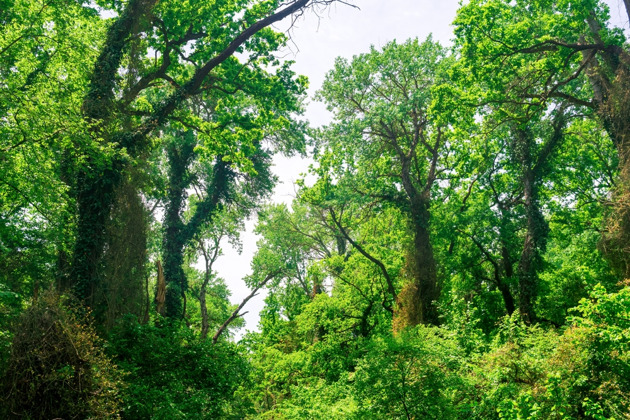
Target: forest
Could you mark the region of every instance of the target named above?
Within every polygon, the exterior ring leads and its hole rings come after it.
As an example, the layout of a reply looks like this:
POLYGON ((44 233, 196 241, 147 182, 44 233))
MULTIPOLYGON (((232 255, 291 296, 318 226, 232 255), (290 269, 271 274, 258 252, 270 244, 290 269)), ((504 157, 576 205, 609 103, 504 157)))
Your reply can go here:
MULTIPOLYGON (((309 80, 292 69, 294 64, 282 51, 293 39, 276 24, 293 25, 307 14, 332 15, 337 7, 362 8, 359 0, 0 0, 0 419, 630 419, 630 46, 622 28, 611 21, 609 4, 600 0, 462 0, 452 25, 452 45, 443 45, 432 37, 393 41, 336 60, 314 97, 307 97, 309 80), (252 294, 234 305, 228 285, 217 270, 227 246, 242 247, 246 220, 255 220, 258 242, 245 283, 252 294), (291 205, 269 199, 279 179, 272 162, 276 155, 308 158, 291 205), (257 328, 243 333, 243 317, 253 295, 266 295, 257 328), (323 102, 332 115, 330 123, 315 127, 304 115, 307 101, 323 102)), ((630 1, 617 3, 630 21, 630 1)))

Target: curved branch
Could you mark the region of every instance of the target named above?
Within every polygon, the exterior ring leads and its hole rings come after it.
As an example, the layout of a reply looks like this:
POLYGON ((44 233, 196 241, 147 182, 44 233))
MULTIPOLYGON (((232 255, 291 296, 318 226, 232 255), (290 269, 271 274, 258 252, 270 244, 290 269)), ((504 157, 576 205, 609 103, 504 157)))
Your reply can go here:
POLYGON ((386 268, 384 264, 379 260, 367 252, 362 246, 352 239, 340 222, 337 218, 333 209, 331 207, 329 210, 334 223, 339 229, 342 234, 352 245, 356 249, 365 257, 376 265, 378 266, 386 281, 387 282, 388 290, 395 302, 397 297, 393 281, 386 268))
POLYGON ((229 318, 224 322, 214 335, 212 339, 213 344, 216 344, 220 336, 235 319, 241 317, 246 313, 239 313, 242 309, 250 299, 254 297, 261 288, 272 279, 280 273, 280 269, 272 273, 268 274, 263 281, 256 286, 252 291, 239 305, 233 312, 229 318))

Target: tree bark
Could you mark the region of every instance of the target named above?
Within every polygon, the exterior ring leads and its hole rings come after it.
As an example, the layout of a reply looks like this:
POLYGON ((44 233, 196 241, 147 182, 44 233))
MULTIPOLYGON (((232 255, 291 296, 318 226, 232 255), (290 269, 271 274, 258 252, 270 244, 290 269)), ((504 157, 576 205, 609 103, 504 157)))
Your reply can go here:
POLYGON ((534 195, 534 182, 531 170, 527 170, 523 177, 524 189, 524 198, 527 216, 526 229, 526 234, 518 268, 519 290, 519 309, 521 317, 528 324, 532 323, 535 319, 534 305, 537 294, 538 272, 538 266, 540 253, 537 244, 542 238, 537 237, 538 227, 538 223, 544 223, 544 220, 537 207, 534 195))
POLYGON ((164 275, 166 286, 164 316, 181 318, 182 314, 181 304, 186 286, 186 278, 183 268, 184 258, 183 254, 185 243, 183 232, 185 226, 182 217, 187 196, 186 189, 190 183, 190 177, 188 173, 189 166, 194 156, 195 137, 192 132, 186 132, 178 143, 170 145, 168 149, 169 175, 169 180, 164 221, 163 258, 164 275))
MULTIPOLYGON (((124 163, 120 157, 112 157, 110 162, 105 156, 99 161, 97 157, 89 156, 87 163, 78 175, 78 190, 76 195, 78 208, 77 233, 70 276, 70 282, 73 286, 78 297, 88 306, 94 306, 94 291, 99 280, 98 268, 102 258, 105 245, 105 227, 114 198, 114 190, 121 182, 124 163)), ((110 134, 105 132, 107 123, 113 115, 114 88, 128 39, 138 31, 140 19, 152 10, 158 0, 130 0, 122 14, 108 30, 106 40, 92 72, 88 91, 83 104, 84 117, 90 128, 89 137, 96 138, 110 134)))
POLYGON ((198 203, 191 219, 186 224, 182 218, 183 213, 186 203, 186 191, 192 180, 188 170, 195 156, 194 148, 196 144, 193 132, 188 132, 179 144, 172 145, 168 151, 169 165, 169 177, 168 198, 164 222, 165 230, 163 244, 164 273, 167 287, 166 288, 165 317, 182 318, 184 315, 182 306, 187 288, 187 280, 183 269, 184 261, 184 249, 191 243, 203 224, 209 222, 212 218, 231 198, 229 191, 234 175, 228 163, 224 162, 221 155, 216 158, 211 178, 207 180, 205 197, 198 203))
POLYGON ((419 303, 419 311, 416 309, 409 311, 409 316, 408 320, 410 325, 425 324, 430 324, 437 325, 439 322, 436 303, 440 293, 437 280, 437 269, 430 237, 429 222, 430 216, 427 203, 422 203, 421 208, 416 211, 420 214, 415 217, 414 246, 412 258, 413 258, 413 271, 415 282, 415 294, 413 301, 419 303))

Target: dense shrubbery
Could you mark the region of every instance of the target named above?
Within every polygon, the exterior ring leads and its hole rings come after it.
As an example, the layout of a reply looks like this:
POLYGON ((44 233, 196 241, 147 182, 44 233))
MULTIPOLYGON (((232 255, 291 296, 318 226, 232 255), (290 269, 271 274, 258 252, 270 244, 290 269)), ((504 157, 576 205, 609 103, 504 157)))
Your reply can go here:
POLYGON ((572 312, 569 325, 562 328, 525 325, 517 316, 505 317, 492 335, 473 334, 467 329, 421 326, 401 332, 396 338, 382 334, 341 343, 339 331, 315 339, 298 323, 283 329, 286 337, 276 344, 264 343, 260 334, 252 334, 245 340, 251 353, 247 358, 243 346, 200 339, 184 324, 168 324, 162 318, 143 326, 133 317, 124 318, 112 332, 108 341, 103 341, 57 296, 46 294, 20 317, 13 341, 10 362, 2 380, 4 418, 92 418, 171 419, 197 417, 211 419, 300 419, 323 418, 345 419, 424 418, 455 419, 621 419, 630 417, 630 287, 609 294, 599 285, 572 312), (337 366, 334 376, 329 368, 337 366))
POLYGON ((78 314, 82 309, 70 310, 66 301, 53 294, 45 294, 22 314, 15 329, 8 366, 2 377, 0 415, 4 418, 21 418, 46 419, 57 418, 72 419, 95 418, 117 418, 119 409, 119 396, 123 375, 103 352, 97 335, 89 324, 89 314, 78 314))
MULTIPOLYGON (((630 418, 630 408, 627 397, 630 393, 630 290, 627 286, 619 292, 608 293, 598 285, 588 299, 584 299, 576 309, 569 325, 560 329, 553 327, 527 326, 516 315, 504 318, 494 334, 486 338, 473 335, 463 329, 458 331, 435 327, 419 327, 406 331, 395 338, 379 337, 354 342, 353 351, 361 355, 353 362, 355 366, 335 380, 327 380, 325 375, 317 375, 313 368, 322 340, 297 351, 264 350, 254 353, 256 385, 249 393, 239 393, 259 402, 250 418, 299 419, 317 418, 354 419, 397 419, 420 418, 461 419, 561 419, 569 418, 614 419, 630 418), (462 340, 474 340, 466 346, 461 345, 462 340)), ((349 351, 336 353, 339 360, 347 360, 349 351)))
MULTIPOLYGON (((132 317, 123 320, 113 331, 108 348, 109 352, 125 374, 126 385, 121 396, 123 402, 121 416, 127 419, 173 419, 196 418, 209 419, 239 417, 232 412, 237 409, 231 406, 232 396, 236 388, 242 385, 248 378, 248 364, 236 345, 222 342, 213 345, 210 340, 201 340, 188 328, 184 324, 162 325, 147 324, 142 326, 132 317)), ((158 323, 167 324, 162 318, 158 323)))
POLYGON ((130 419, 241 418, 240 407, 233 397, 234 391, 245 384, 249 377, 248 363, 238 346, 225 342, 214 344, 208 340, 201 340, 184 324, 169 325, 164 319, 159 326, 152 324, 142 325, 132 316, 123 319, 111 333, 109 340, 99 339, 88 322, 89 314, 79 314, 68 305, 69 301, 48 293, 32 305, 20 318, 15 329, 9 361, 2 377, 2 396, 0 407, 0 417, 44 419, 125 418, 130 419))

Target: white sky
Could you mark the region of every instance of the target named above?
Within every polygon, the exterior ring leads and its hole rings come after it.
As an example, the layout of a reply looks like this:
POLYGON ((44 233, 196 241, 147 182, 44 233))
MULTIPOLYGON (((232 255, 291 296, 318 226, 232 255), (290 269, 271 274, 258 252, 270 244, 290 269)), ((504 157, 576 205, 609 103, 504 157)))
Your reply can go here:
MULTIPOLYGON (((318 16, 310 10, 294 26, 291 32, 292 41, 285 57, 296 62, 293 68, 297 73, 308 76, 310 82, 309 97, 320 87, 327 71, 332 68, 335 58, 340 56, 348 58, 368 51, 371 45, 378 48, 395 39, 402 42, 409 38, 425 39, 431 33, 434 39, 446 45, 450 44, 452 33, 451 23, 458 7, 458 0, 355 0, 360 10, 338 3, 318 16)), ((256 236, 251 233, 255 222, 251 221, 247 223, 248 232, 242 234, 243 250, 240 255, 226 244, 223 255, 215 264, 218 274, 225 279, 232 293, 231 301, 239 304, 250 292, 241 279, 251 271, 249 265, 256 248, 256 236)), ((276 188, 272 201, 290 203, 294 191, 293 183, 307 169, 309 162, 298 158, 276 158, 275 171, 281 182, 276 188)), ((248 302, 244 310, 249 312, 245 316, 246 330, 256 330, 259 318, 259 312, 263 307, 264 292, 248 302)), ((324 106, 311 100, 305 116, 314 127, 330 122, 330 117, 324 106)), ((611 8, 612 20, 627 29, 628 24, 622 0, 607 0, 611 8)), ((276 28, 284 31, 288 24, 284 22, 276 28)))

